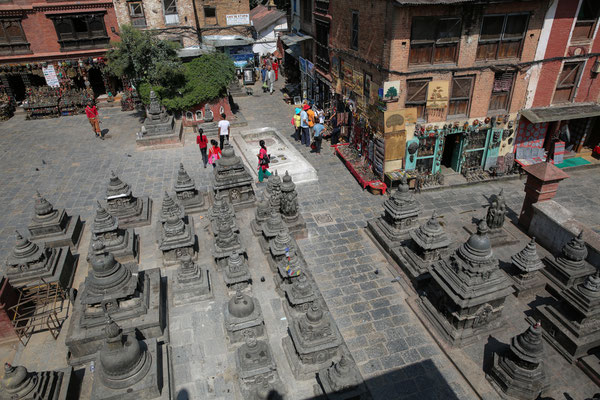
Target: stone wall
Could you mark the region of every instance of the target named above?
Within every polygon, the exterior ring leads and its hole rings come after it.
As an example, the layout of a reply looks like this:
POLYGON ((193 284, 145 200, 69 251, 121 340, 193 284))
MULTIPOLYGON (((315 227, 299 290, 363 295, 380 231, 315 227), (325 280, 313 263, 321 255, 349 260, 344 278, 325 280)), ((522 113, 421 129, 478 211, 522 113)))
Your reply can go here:
POLYGON ((553 200, 536 203, 532 206, 534 211, 528 233, 531 236, 535 236, 538 243, 554 254, 558 254, 564 245, 582 230, 584 231, 584 239, 588 248, 588 256, 587 261, 596 266, 600 266, 600 235, 592 230, 586 225, 574 218, 572 212, 553 200))
POLYGON ((250 25, 231 26, 227 26, 226 16, 236 14, 249 14, 250 11, 249 0, 240 0, 236 1, 226 0, 193 0, 196 11, 198 28, 202 31, 202 35, 235 35, 250 36, 250 25), (205 16, 204 7, 214 7, 216 12, 216 18, 205 16))

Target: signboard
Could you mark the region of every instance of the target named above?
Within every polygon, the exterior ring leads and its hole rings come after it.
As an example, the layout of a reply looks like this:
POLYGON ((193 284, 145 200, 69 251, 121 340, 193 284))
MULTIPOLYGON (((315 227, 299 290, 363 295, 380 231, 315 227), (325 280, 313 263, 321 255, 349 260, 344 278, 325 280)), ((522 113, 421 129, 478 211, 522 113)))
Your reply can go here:
POLYGON ((233 14, 229 15, 226 15, 226 25, 230 26, 241 25, 249 25, 250 21, 249 14, 233 14))
POLYGON ((384 112, 384 132, 387 133, 400 131, 405 129, 405 118, 403 114, 403 110, 399 110, 389 111, 389 110, 384 112))
POLYGON ((364 86, 364 79, 363 81, 364 76, 362 71, 353 70, 353 91, 360 96, 363 96, 364 86))
POLYGON ((315 78, 315 69, 314 64, 307 60, 306 61, 306 66, 308 75, 314 80, 315 78))
POLYGON ((427 105, 426 105, 428 109, 444 109, 448 107, 449 97, 449 81, 431 81, 428 86, 427 101, 427 105))
POLYGON ((305 74, 307 71, 306 60, 304 58, 300 57, 299 59, 300 65, 300 71, 305 74))
POLYGON ((383 100, 389 102, 393 101, 397 101, 400 91, 400 81, 387 81, 389 82, 384 82, 383 91, 383 100))
POLYGON ((343 62, 342 67, 343 79, 345 84, 350 88, 352 88, 353 82, 353 70, 351 65, 346 62, 343 62))
POLYGON ((53 65, 49 65, 46 67, 42 68, 45 79, 48 86, 53 87, 59 87, 60 85, 59 81, 58 79, 53 65))

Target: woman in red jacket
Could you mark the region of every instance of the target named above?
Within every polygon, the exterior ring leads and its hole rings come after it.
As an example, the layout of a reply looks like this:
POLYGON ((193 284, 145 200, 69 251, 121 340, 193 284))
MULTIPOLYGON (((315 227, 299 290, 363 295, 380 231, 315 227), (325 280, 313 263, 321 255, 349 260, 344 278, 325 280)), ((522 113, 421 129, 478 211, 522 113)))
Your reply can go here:
POLYGON ((278 59, 275 59, 272 64, 272 68, 275 74, 275 79, 277 82, 278 78, 278 74, 279 64, 277 60, 278 59))
POLYGON ((259 140, 260 150, 258 156, 259 161, 258 170, 258 182, 262 184, 264 177, 268 177, 272 175, 268 170, 270 160, 270 156, 268 155, 266 146, 264 140, 259 140))
POLYGON ((216 168, 216 161, 221 158, 221 149, 220 149, 217 141, 213 139, 211 142, 212 147, 209 150, 208 157, 208 161, 211 165, 212 163, 213 168, 216 168))
POLYGON ((92 104, 92 102, 88 102, 87 107, 86 105, 85 112, 87 117, 94 131, 96 136, 102 138, 99 123, 99 116, 98 111, 95 105, 92 104))

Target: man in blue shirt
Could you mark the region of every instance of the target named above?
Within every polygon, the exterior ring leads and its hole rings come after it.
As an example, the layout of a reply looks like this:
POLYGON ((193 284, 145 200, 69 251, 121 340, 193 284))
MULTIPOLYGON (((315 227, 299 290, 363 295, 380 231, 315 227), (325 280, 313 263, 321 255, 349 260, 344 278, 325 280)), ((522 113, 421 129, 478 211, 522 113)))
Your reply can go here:
POLYGON ((320 154, 321 145, 322 141, 322 132, 324 129, 324 125, 320 123, 316 123, 313 127, 314 137, 315 149, 311 151, 317 154, 320 154))
POLYGON ((310 147, 310 134, 308 120, 308 115, 306 111, 310 108, 308 104, 305 104, 300 115, 301 119, 301 143, 308 147, 309 145, 310 147))

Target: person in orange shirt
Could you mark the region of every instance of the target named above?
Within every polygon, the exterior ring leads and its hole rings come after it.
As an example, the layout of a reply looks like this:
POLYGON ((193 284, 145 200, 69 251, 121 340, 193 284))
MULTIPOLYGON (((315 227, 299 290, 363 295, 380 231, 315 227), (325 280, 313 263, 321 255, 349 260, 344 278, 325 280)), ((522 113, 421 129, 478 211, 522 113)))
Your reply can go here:
POLYGON ((311 142, 314 135, 313 128, 315 124, 315 114, 311 107, 307 109, 306 112, 308 116, 308 121, 310 136, 310 137, 311 142))
POLYGON ((101 138, 102 139, 103 139, 100 128, 99 121, 99 116, 98 111, 96 106, 91 103, 93 102, 88 102, 87 107, 86 105, 85 112, 87 117, 94 131, 96 136, 101 138))

